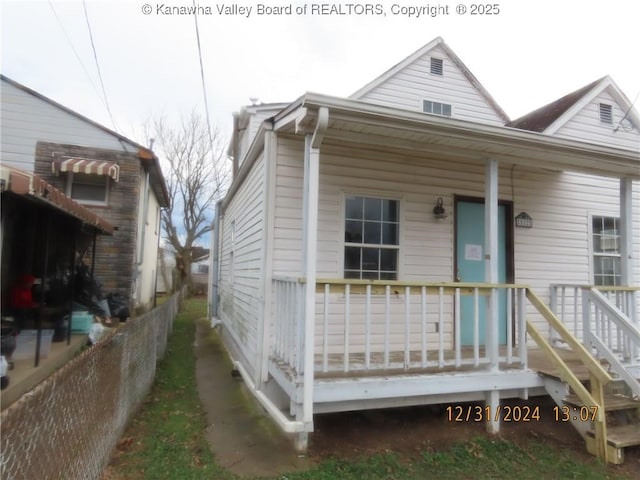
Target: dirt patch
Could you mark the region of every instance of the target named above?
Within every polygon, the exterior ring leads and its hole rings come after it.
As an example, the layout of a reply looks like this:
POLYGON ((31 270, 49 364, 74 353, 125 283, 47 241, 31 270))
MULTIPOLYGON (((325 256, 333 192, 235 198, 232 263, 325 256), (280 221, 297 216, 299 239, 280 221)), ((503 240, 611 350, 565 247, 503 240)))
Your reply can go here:
MULTIPOLYGON (((311 437, 310 455, 318 460, 329 457, 348 458, 389 451, 411 458, 425 451, 443 451, 458 443, 480 436, 488 436, 484 423, 471 421, 450 421, 446 405, 427 406, 319 415, 315 417, 316 430, 311 437)), ((501 405, 539 407, 540 420, 525 422, 502 422, 499 437, 525 447, 529 442, 534 441, 553 446, 566 451, 571 457, 579 461, 593 461, 593 457, 586 452, 584 441, 570 424, 554 421, 553 400, 546 397, 525 401, 506 401, 501 405)), ((620 466, 610 466, 611 471, 635 478, 640 478, 640 447, 625 449, 625 463, 620 466)))

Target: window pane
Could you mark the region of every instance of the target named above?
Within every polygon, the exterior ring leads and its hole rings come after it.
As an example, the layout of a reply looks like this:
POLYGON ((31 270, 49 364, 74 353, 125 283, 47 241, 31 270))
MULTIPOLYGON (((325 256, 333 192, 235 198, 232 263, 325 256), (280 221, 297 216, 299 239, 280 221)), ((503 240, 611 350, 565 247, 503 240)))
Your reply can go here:
POLYGON ((381 272, 380 275, 380 279, 383 280, 396 280, 397 278, 397 273, 395 272, 381 272))
POLYGON ((361 278, 359 269, 355 271, 351 270, 345 270, 345 275, 344 273, 345 278, 350 279, 359 279, 361 278))
POLYGON ((379 244, 381 243, 381 224, 376 222, 364 222, 364 243, 379 244))
POLYGON ((363 219, 363 197, 346 197, 346 210, 345 215, 347 219, 363 219))
POLYGON ((397 271, 397 249, 381 249, 380 262, 380 270, 389 271, 397 271))
POLYGON ((364 198, 364 218, 367 220, 382 220, 382 199, 364 198))
POLYGON ((100 175, 92 175, 80 173, 75 173, 72 178, 71 191, 71 199, 101 202, 106 201, 106 197, 108 177, 100 175))
POLYGON ((356 243, 362 243, 362 234, 363 222, 359 221, 347 220, 345 223, 345 242, 356 243))
POLYGON ((72 184, 71 198, 78 200, 99 201, 106 201, 106 186, 97 186, 77 184, 72 184))
POLYGON ((345 266, 345 270, 348 269, 354 269, 359 270, 361 265, 360 261, 361 249, 358 247, 345 247, 345 258, 344 262, 345 266))
POLYGON ((399 245, 398 238, 398 223, 383 223, 382 228, 383 236, 382 243, 386 245, 399 245))
POLYGON ((362 270, 373 270, 377 271, 379 268, 379 253, 380 249, 374 248, 362 248, 362 270))
POLYGON ((447 104, 443 104, 443 110, 442 114, 445 116, 451 116, 451 105, 447 104))
POLYGON ((394 200, 383 200, 383 211, 382 220, 385 221, 398 222, 398 202, 394 200))
POLYGON ((377 280, 379 275, 377 271, 363 271, 362 274, 361 278, 364 279, 377 280))

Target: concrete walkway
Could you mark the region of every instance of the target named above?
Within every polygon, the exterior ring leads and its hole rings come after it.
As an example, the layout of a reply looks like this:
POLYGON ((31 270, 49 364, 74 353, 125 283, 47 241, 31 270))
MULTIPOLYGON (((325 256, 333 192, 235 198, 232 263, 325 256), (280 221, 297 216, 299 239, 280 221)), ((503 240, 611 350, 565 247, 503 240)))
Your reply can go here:
POLYGON ((289 472, 308 469, 314 464, 310 459, 299 456, 293 448, 292 442, 278 428, 250 392, 242 380, 231 375, 232 365, 216 330, 211 330, 206 319, 197 320, 196 338, 194 346, 196 357, 196 375, 200 399, 206 413, 207 421, 206 435, 218 463, 235 474, 244 477, 274 477, 289 472))

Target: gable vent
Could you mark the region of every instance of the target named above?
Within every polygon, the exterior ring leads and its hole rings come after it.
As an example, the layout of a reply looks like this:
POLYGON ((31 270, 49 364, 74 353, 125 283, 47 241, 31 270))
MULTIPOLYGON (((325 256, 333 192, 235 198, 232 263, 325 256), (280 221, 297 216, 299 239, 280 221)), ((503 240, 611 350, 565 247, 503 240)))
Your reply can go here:
POLYGON ((438 58, 431 57, 430 69, 430 73, 434 75, 443 76, 443 60, 438 58))
POLYGON ((612 111, 612 105, 608 104, 600 103, 599 106, 599 111, 600 119, 601 123, 609 124, 613 124, 612 111))

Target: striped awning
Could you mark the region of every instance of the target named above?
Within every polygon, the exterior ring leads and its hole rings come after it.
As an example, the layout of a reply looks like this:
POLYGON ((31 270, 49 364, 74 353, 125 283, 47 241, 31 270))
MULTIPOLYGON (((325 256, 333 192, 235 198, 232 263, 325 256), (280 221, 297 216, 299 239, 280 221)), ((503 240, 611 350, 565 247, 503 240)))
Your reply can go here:
POLYGON ((98 175, 107 175, 117 182, 119 179, 119 167, 115 162, 81 158, 65 158, 55 160, 52 164, 52 169, 54 173, 64 172, 79 173, 98 175))

